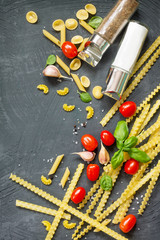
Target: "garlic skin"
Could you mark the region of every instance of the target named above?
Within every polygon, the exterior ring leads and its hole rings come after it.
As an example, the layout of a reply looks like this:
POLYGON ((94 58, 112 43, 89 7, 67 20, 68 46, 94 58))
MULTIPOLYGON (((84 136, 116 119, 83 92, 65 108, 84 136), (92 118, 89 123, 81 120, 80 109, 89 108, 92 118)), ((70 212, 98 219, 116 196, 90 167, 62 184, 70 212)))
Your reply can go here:
POLYGON ((60 77, 61 76, 60 72, 57 67, 56 67, 52 65, 48 65, 43 71, 43 75, 45 76, 52 77, 60 77))
POLYGON ((75 152, 71 154, 76 154, 80 156, 83 160, 87 162, 91 162, 93 159, 94 161, 94 159, 96 155, 94 152, 84 151, 82 152, 75 152))
POLYGON ((106 164, 110 161, 110 157, 108 152, 103 145, 102 140, 101 142, 101 147, 98 157, 100 163, 104 165, 108 165, 106 164))

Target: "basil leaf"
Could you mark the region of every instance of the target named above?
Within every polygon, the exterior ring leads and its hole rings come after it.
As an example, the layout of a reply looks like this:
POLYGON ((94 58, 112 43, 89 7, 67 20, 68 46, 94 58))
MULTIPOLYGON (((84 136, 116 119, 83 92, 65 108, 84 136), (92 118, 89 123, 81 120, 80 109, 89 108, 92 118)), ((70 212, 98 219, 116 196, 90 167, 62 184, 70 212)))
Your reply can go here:
POLYGON ((98 28, 101 23, 103 19, 102 18, 98 16, 93 16, 95 17, 92 17, 88 23, 89 25, 95 29, 98 28))
POLYGON ((136 148, 131 148, 128 152, 129 156, 134 159, 142 163, 145 163, 151 160, 149 156, 143 151, 140 150, 136 148))
POLYGON ((118 149, 122 149, 124 146, 124 145, 123 141, 120 140, 119 142, 117 139, 116 144, 116 145, 118 149))
POLYGON ((113 186, 112 182, 112 178, 109 176, 105 174, 101 179, 100 181, 100 185, 103 190, 108 191, 106 190, 111 190, 112 188, 112 184, 113 186))
POLYGON ((78 90, 77 93, 79 93, 80 97, 80 98, 83 102, 87 103, 93 100, 92 99, 92 98, 89 93, 85 92, 80 93, 78 90))
POLYGON ((125 140, 124 144, 123 151, 127 152, 131 149, 129 148, 132 148, 137 144, 138 138, 134 136, 131 137, 125 140))
POLYGON ((46 62, 46 66, 49 65, 51 65, 55 63, 56 61, 56 56, 54 55, 49 55, 46 62))
POLYGON ((117 150, 119 151, 115 152, 111 159, 111 163, 114 170, 115 169, 123 162, 124 156, 124 155, 122 150, 117 150))
POLYGON ((114 132, 114 137, 119 141, 123 141, 127 139, 129 132, 129 130, 126 122, 124 121, 119 121, 117 124, 116 128, 114 132))

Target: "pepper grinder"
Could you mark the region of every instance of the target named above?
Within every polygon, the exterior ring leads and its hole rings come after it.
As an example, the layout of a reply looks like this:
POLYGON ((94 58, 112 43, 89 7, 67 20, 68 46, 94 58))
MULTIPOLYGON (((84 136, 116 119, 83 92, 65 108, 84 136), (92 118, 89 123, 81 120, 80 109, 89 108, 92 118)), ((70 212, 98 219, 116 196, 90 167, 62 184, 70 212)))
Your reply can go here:
POLYGON ((86 48, 78 54, 79 57, 94 67, 98 64, 102 57, 105 52, 114 41, 118 35, 122 30, 125 26, 138 7, 139 4, 137 0, 119 0, 109 13, 103 20, 99 27, 94 31, 94 33, 89 40, 86 48))

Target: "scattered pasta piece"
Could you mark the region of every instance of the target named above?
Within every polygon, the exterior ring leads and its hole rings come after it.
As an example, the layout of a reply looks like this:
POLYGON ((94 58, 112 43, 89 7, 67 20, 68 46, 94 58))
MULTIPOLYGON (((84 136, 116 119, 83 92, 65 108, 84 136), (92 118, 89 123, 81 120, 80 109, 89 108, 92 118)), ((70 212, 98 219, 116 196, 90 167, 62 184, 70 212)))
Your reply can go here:
POLYGON ((87 11, 84 9, 79 9, 81 10, 77 11, 76 16, 79 20, 84 20, 88 19, 89 15, 87 11))
POLYGON ((71 75, 73 78, 79 90, 83 92, 87 92, 86 91, 82 84, 81 83, 81 82, 77 74, 71 74, 71 75))
POLYGON ((75 109, 75 105, 71 105, 63 104, 63 109, 68 112, 73 111, 75 109))
POLYGON ((49 231, 51 227, 51 223, 48 221, 44 220, 43 222, 42 220, 42 224, 46 227, 46 231, 49 231))
POLYGON ((52 24, 53 29, 57 31, 61 31, 61 30, 64 25, 64 21, 62 19, 59 19, 55 20, 52 24))
POLYGON ((94 15, 96 14, 96 7, 92 4, 86 4, 85 7, 85 9, 89 14, 94 15))
POLYGON ((74 44, 79 44, 83 42, 83 37, 79 35, 77 35, 71 38, 71 42, 74 44))
POLYGON ((63 189, 69 177, 70 173, 69 168, 67 167, 61 180, 61 185, 63 189))
POLYGON ((70 75, 70 69, 62 60, 57 54, 56 56, 56 61, 61 68, 69 75, 70 75))
POLYGON ((51 41, 57 45, 59 47, 61 47, 61 42, 55 37, 47 31, 44 29, 43 28, 43 33, 45 37, 46 37, 51 41))
POLYGON ((33 24, 37 22, 38 21, 38 17, 37 14, 33 11, 29 11, 29 13, 28 11, 26 15, 26 19, 29 23, 33 24))
POLYGON ((92 93, 94 97, 94 98, 99 99, 101 99, 103 97, 102 88, 101 86, 95 86, 92 91, 92 93))
POLYGON ((66 220, 63 221, 63 226, 68 229, 73 229, 76 225, 76 223, 70 223, 66 220))
POLYGON ((37 86, 37 89, 41 90, 45 93, 43 94, 47 94, 49 92, 49 88, 45 85, 43 84, 41 84, 37 86))
POLYGON ((84 38, 82 43, 80 45, 78 49, 76 50, 79 52, 83 50, 87 41, 90 39, 88 38, 84 38))
POLYGON ((60 33, 61 39, 61 47, 62 45, 66 40, 66 29, 65 24, 64 24, 61 29, 60 33))
POLYGON ((53 164, 51 169, 50 170, 48 174, 49 178, 53 178, 53 176, 56 171, 64 156, 64 154, 58 156, 57 157, 53 164))
POLYGON ((89 78, 85 76, 81 76, 80 80, 81 80, 82 85, 86 88, 88 88, 90 86, 90 82, 89 78))
POLYGON ((50 179, 48 179, 42 175, 41 178, 41 182, 46 185, 50 185, 52 182, 52 180, 50 179))
POLYGON ((76 58, 75 58, 71 61, 70 65, 70 69, 76 71, 74 70, 78 70, 81 66, 81 62, 80 59, 76 58))
POLYGON ((76 20, 72 18, 69 18, 71 19, 67 19, 65 22, 65 25, 68 30, 73 30, 77 28, 78 24, 77 20, 76 20))
POLYGON ((79 24, 85 28, 86 30, 92 34, 94 33, 94 30, 89 24, 82 20, 79 20, 79 24))
POLYGON ((62 90, 57 90, 57 94, 63 96, 68 94, 69 93, 69 89, 70 88, 66 87, 62 90))
POLYGON ((87 112, 87 117, 85 118, 89 119, 92 118, 94 114, 94 110, 93 107, 89 106, 88 107, 87 105, 86 110, 88 113, 87 112))
MULTIPOLYGON (((102 224, 105 226, 107 226, 111 221, 111 219, 105 219, 102 224)), ((94 232, 99 232, 100 230, 96 228, 95 230, 94 228, 94 232)))

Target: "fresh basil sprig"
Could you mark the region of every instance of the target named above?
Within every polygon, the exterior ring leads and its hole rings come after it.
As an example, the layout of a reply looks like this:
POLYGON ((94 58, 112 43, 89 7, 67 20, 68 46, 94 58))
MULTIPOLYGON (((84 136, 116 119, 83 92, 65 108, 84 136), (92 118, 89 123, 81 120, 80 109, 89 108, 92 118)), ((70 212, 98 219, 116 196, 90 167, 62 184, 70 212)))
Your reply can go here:
POLYGON ((88 92, 84 92, 80 93, 81 92, 77 91, 78 94, 79 92, 80 98, 83 102, 87 103, 93 100, 92 99, 92 98, 88 92))
POLYGON ((109 175, 105 174, 101 179, 100 181, 100 185, 103 190, 108 191, 106 190, 111 190, 112 188, 113 182, 112 184, 112 179, 109 175))
POLYGON ((56 61, 56 56, 54 55, 49 55, 46 62, 46 66, 45 67, 48 65, 53 65, 56 61))
POLYGON ((95 29, 98 28, 101 23, 103 19, 102 18, 98 16, 93 16, 95 17, 92 17, 88 23, 89 25, 95 29))
POLYGON ((124 155, 123 152, 128 152, 129 156, 134 159, 142 163, 146 163, 146 162, 150 161, 150 157, 144 152, 136 148, 134 148, 137 143, 138 139, 137 137, 133 136, 127 139, 129 132, 127 124, 125 121, 119 121, 117 124, 114 134, 114 136, 116 139, 116 144, 118 149, 119 149, 118 151, 114 153, 113 157, 111 159, 111 163, 113 168, 115 169, 122 163, 124 159, 124 155))

